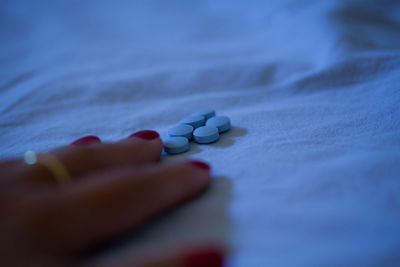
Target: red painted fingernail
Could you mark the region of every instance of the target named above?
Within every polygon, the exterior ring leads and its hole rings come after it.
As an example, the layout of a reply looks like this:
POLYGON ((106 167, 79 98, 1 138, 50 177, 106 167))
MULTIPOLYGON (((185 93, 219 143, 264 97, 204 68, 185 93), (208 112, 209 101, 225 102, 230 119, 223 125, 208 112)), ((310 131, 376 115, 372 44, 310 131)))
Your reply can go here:
POLYGON ((96 143, 101 143, 101 141, 99 137, 95 136, 87 136, 80 138, 71 143, 71 145, 86 145, 96 143))
POLYGON ((210 165, 204 162, 195 160, 190 160, 192 161, 188 161, 188 165, 189 164, 193 165, 199 168, 204 170, 208 170, 208 172, 211 168, 210 165))
POLYGON ((153 140, 160 137, 160 136, 156 131, 148 130, 144 130, 136 132, 129 136, 129 138, 133 137, 137 137, 146 140, 153 140))
POLYGON ((213 248, 203 248, 187 252, 183 255, 183 262, 182 262, 184 267, 220 267, 224 266, 225 258, 225 254, 221 249, 213 248))

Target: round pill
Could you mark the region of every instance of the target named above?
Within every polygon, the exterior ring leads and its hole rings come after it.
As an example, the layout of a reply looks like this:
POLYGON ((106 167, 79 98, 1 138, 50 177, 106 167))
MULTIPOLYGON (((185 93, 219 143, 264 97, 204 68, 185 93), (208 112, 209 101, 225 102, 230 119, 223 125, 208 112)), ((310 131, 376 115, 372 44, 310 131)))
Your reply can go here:
POLYGON ((176 154, 183 153, 189 150, 189 143, 187 138, 183 137, 169 137, 164 140, 163 139, 164 150, 166 153, 171 154, 176 154))
POLYGON ((206 122, 206 126, 212 126, 218 128, 219 133, 223 133, 229 131, 231 127, 231 123, 229 118, 226 116, 216 116, 211 118, 206 122))
POLYGON ((207 126, 203 126, 194 130, 193 135, 194 140, 198 143, 204 144, 216 142, 219 138, 219 136, 218 129, 215 127, 207 126))
POLYGON ((207 120, 212 117, 214 117, 216 113, 215 114, 215 110, 211 109, 205 109, 194 113, 193 116, 202 116, 207 120))
POLYGON ((190 125, 195 129, 201 126, 204 126, 205 122, 205 118, 202 116, 193 116, 193 115, 184 119, 179 123, 182 124, 186 124, 190 125))
POLYGON ((190 140, 192 138, 192 134, 194 129, 191 125, 185 124, 179 124, 181 125, 177 125, 169 129, 168 132, 169 136, 174 137, 184 137, 190 140))

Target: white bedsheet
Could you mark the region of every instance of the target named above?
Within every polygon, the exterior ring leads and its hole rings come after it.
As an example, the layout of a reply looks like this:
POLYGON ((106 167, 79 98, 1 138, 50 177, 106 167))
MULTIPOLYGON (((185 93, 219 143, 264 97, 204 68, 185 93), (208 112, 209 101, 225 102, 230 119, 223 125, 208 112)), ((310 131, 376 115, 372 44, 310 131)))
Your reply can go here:
POLYGON ((335 266, 400 265, 400 3, 395 1, 186 1, 12 1, 0 2, 0 143, 1 159, 20 156, 28 149, 44 151, 67 144, 83 135, 96 134, 106 141, 115 141, 141 129, 156 129, 165 137, 168 128, 185 116, 201 108, 215 108, 217 112, 231 117, 234 128, 216 144, 203 146, 193 144, 189 153, 164 160, 180 160, 188 156, 211 162, 215 176, 211 189, 205 195, 156 222, 118 247, 105 252, 101 257, 112 259, 116 255, 138 252, 148 246, 192 242, 203 240, 221 242, 231 249, 230 266, 258 267, 269 266, 335 266))

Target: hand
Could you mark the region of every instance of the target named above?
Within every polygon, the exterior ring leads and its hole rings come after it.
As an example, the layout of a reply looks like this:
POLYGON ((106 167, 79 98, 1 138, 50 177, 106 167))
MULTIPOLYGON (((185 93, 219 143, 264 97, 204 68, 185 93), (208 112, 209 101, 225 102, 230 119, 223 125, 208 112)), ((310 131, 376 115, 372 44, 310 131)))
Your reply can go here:
MULTIPOLYGON (((203 162, 193 161, 171 164, 159 163, 163 143, 155 131, 142 131, 134 134, 129 138, 114 144, 102 144, 100 140, 94 137, 83 138, 66 147, 55 150, 50 153, 66 166, 71 179, 65 184, 57 183, 53 173, 41 164, 29 165, 20 159, 0 163, 1 178, 0 183, 0 248, 3 254, 1 259, 4 266, 54 266, 85 265, 89 263, 80 262, 75 255, 113 237, 120 235, 126 231, 138 228, 159 214, 197 196, 206 190, 210 183, 210 167, 203 162)), ((121 259, 120 266, 222 266, 223 257, 220 249, 206 248, 199 251, 176 252, 171 255, 156 255, 150 259, 121 259)))

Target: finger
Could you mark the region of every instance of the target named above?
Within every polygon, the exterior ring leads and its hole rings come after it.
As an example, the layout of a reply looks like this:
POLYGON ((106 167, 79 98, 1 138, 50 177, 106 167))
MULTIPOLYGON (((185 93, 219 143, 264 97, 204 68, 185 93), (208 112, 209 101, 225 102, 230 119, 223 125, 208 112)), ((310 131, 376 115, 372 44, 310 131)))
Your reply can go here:
MULTIPOLYGON (((0 172, 2 175, 0 178, 1 183, 2 182, 10 182, 10 181, 9 177, 14 176, 15 176, 15 173, 20 171, 21 167, 26 167, 23 162, 20 161, 22 160, 13 159, 15 160, 11 160, 0 162, 0 172)), ((78 139, 71 143, 71 145, 78 146, 82 146, 92 144, 98 144, 102 143, 99 137, 91 135, 89 135, 78 139)))
POLYGON ((196 161, 191 162, 143 169, 126 168, 93 174, 71 186, 62 188, 51 197, 37 205, 44 205, 48 207, 30 219, 32 228, 43 229, 41 238, 48 239, 53 246, 49 249, 72 251, 87 248, 94 243, 108 239, 129 229, 133 229, 164 211, 188 200, 198 195, 206 189, 210 181, 209 165, 196 161), (54 245, 59 243, 59 247, 54 245))
POLYGON ((91 263, 90 266, 101 267, 108 267, 115 266, 126 267, 130 266, 143 267, 204 267, 222 267, 225 265, 226 257, 226 252, 221 246, 211 245, 200 245, 194 246, 192 245, 188 247, 179 249, 164 248, 156 252, 155 252, 153 248, 145 253, 143 251, 139 254, 130 255, 125 255, 116 259, 103 260, 103 261, 91 263))
POLYGON ((3 184, 3 182, 7 183, 10 182, 10 177, 13 176, 16 171, 20 170, 22 164, 20 159, 12 159, 14 160, 9 160, 1 162, 0 163, 0 174, 1 172, 0 178, 0 180, 3 184))
MULTIPOLYGON (((85 175, 90 172, 126 166, 138 166, 158 161, 162 151, 162 142, 157 132, 151 131, 141 131, 134 134, 129 138, 114 144, 105 144, 97 143, 77 146, 77 145, 65 147, 59 149, 51 152, 65 167, 72 178, 85 175)), ((18 176, 24 181, 28 181, 35 183, 40 181, 49 182, 55 182, 53 175, 49 169, 44 166, 39 164, 31 165, 24 164, 21 169, 18 176)))

